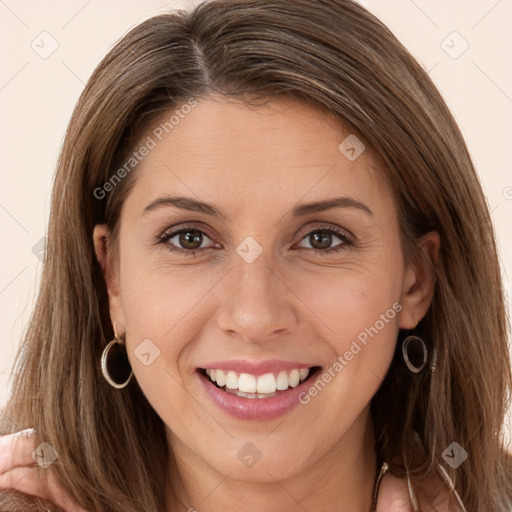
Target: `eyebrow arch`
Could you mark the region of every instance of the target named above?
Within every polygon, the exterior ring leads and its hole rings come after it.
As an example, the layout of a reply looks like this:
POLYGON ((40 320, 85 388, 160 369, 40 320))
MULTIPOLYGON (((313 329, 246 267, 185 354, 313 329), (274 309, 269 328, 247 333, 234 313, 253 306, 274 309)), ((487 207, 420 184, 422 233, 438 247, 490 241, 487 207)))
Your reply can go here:
MULTIPOLYGON (((158 198, 145 207, 143 211, 143 215, 153 210, 166 206, 172 206, 183 209, 202 213, 219 218, 223 220, 227 219, 228 215, 213 205, 187 197, 181 196, 167 196, 158 198)), ((301 204, 293 209, 291 215, 294 217, 299 217, 328 210, 334 208, 357 208, 372 216, 374 215, 371 209, 363 203, 352 198, 348 197, 337 197, 331 199, 301 204)))
POLYGON ((371 209, 363 203, 352 198, 348 197, 337 197, 331 199, 303 204, 296 207, 292 212, 292 216, 295 217, 303 216, 308 214, 322 212, 334 208, 357 208, 372 216, 374 215, 371 209))

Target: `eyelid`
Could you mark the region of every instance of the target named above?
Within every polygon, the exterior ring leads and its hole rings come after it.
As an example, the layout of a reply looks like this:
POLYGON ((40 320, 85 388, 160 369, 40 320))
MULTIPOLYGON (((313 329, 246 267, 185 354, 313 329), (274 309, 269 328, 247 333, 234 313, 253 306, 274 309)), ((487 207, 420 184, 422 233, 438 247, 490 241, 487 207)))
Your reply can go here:
MULTIPOLYGON (((349 230, 336 225, 327 223, 320 221, 316 221, 317 225, 308 227, 304 230, 304 234, 301 235, 301 240, 306 236, 317 230, 330 230, 344 234, 353 241, 357 241, 357 237, 349 230)), ((214 238, 208 227, 201 223, 197 223, 200 225, 195 225, 195 221, 191 223, 186 223, 182 225, 178 224, 178 225, 166 228, 156 239, 160 240, 170 234, 176 234, 183 230, 190 229, 196 229, 203 232, 208 235, 209 238, 214 238)), ((302 230, 297 230, 294 237, 299 235, 302 230)))
POLYGON ((196 225, 193 221, 192 223, 186 223, 166 228, 161 234, 156 237, 159 241, 171 235, 176 236, 174 235, 178 234, 183 231, 190 230, 196 230, 202 232, 210 238, 214 237, 209 228, 202 224, 196 225))
MULTIPOLYGON (((349 230, 340 226, 333 224, 318 221, 316 225, 312 227, 308 227, 305 231, 303 235, 301 235, 301 240, 302 240, 313 232, 325 230, 327 231, 331 231, 343 236, 351 241, 355 243, 357 241, 357 237, 349 230)), ((298 233, 302 232, 300 229, 298 233)))

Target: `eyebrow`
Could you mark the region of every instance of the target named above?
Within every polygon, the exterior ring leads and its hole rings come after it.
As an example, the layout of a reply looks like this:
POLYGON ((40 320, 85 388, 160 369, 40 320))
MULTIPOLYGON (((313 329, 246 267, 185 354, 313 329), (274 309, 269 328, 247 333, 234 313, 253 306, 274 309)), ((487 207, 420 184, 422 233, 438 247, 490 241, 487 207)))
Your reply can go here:
MULTIPOLYGON (((143 215, 151 211, 158 209, 162 207, 171 206, 190 211, 198 212, 226 220, 229 216, 213 205, 187 197, 181 196, 166 196, 158 198, 145 207, 143 211, 143 215)), ((330 209, 337 208, 355 208, 363 211, 370 216, 374 215, 371 209, 363 203, 350 197, 336 197, 330 199, 302 204, 292 209, 291 217, 299 217, 315 213, 323 212, 330 209)))

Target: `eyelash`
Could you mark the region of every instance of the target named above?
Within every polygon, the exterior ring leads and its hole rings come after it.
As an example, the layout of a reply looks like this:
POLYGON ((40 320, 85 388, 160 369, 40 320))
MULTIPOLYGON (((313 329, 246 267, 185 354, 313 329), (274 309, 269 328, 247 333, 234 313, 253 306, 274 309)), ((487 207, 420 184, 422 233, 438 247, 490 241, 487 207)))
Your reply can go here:
MULTIPOLYGON (((314 254, 323 256, 329 254, 336 253, 340 251, 351 247, 355 245, 355 237, 349 232, 341 228, 327 227, 320 227, 314 229, 301 238, 301 241, 307 238, 317 232, 322 232, 333 233, 343 241, 339 246, 326 249, 303 248, 314 252, 314 254)), ((183 249, 170 244, 169 245, 169 240, 182 233, 190 231, 196 231, 206 236, 211 239, 208 233, 198 227, 192 226, 186 226, 175 231, 165 232, 158 237, 157 243, 160 244, 168 245, 168 250, 172 252, 189 256, 196 256, 194 253, 213 248, 211 247, 193 250, 187 249, 183 249)))

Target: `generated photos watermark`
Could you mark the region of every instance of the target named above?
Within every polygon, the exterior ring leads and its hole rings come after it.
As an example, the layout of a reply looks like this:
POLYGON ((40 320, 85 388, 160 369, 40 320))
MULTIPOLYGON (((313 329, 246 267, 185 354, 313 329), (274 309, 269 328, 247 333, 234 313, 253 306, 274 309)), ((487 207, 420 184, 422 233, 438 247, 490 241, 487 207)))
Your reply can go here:
POLYGON ((132 152, 126 160, 124 164, 113 173, 111 177, 100 186, 94 189, 93 194, 96 199, 102 200, 130 173, 135 169, 138 165, 158 144, 158 142, 162 141, 165 135, 170 133, 192 110, 192 108, 198 105, 198 101, 194 98, 190 98, 187 102, 173 112, 167 121, 161 122, 157 127, 152 130, 151 134, 147 136, 144 142, 137 150, 132 152))
POLYGON ((366 328, 358 334, 356 338, 352 342, 349 349, 345 351, 343 355, 339 355, 334 363, 322 373, 306 391, 302 391, 298 396, 299 402, 304 405, 308 404, 311 400, 311 398, 317 396, 319 392, 341 372, 357 354, 361 352, 362 348, 367 345, 369 336, 372 339, 402 310, 402 304, 395 302, 385 313, 381 314, 378 320, 371 326, 366 328), (360 342, 363 346, 361 348, 360 342))

